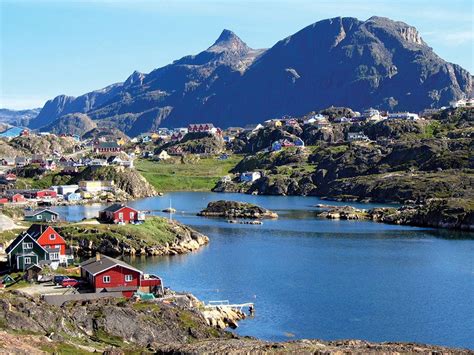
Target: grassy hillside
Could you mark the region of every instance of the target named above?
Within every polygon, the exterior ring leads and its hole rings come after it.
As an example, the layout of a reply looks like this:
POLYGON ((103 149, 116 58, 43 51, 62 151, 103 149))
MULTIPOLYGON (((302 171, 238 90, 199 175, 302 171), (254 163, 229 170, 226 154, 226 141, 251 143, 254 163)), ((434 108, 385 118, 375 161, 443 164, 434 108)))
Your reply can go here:
POLYGON ((176 236, 172 231, 168 222, 165 218, 157 217, 149 217, 142 225, 123 225, 101 224, 90 224, 84 223, 66 224, 59 227, 63 236, 69 241, 74 241, 74 243, 82 239, 86 239, 94 243, 98 243, 107 236, 128 244, 135 248, 147 246, 161 246, 174 241, 176 236))
POLYGON ((174 162, 157 162, 146 160, 139 160, 135 162, 136 169, 159 191, 210 191, 221 177, 227 175, 232 168, 243 158, 237 155, 233 155, 226 160, 219 160, 215 157, 203 158, 191 162, 185 163, 173 161, 174 162))

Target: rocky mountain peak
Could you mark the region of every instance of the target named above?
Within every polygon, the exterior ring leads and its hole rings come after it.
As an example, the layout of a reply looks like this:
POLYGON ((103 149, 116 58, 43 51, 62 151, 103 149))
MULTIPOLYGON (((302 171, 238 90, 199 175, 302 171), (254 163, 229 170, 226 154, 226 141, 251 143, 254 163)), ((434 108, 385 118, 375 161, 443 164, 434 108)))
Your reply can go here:
POLYGON ((136 85, 141 85, 145 76, 145 74, 135 70, 126 80, 124 84, 126 85, 126 86, 135 84, 136 85))
POLYGON ((407 42, 420 45, 424 45, 426 44, 422 39, 420 34, 416 28, 405 23, 400 21, 395 21, 388 18, 376 16, 373 16, 364 23, 370 26, 375 26, 379 28, 382 28, 388 32, 392 32, 397 35, 403 40, 407 42))
POLYGON ((214 49, 221 50, 234 50, 249 49, 245 42, 242 41, 235 33, 228 29, 224 29, 218 38, 214 43, 209 49, 210 50, 214 49))

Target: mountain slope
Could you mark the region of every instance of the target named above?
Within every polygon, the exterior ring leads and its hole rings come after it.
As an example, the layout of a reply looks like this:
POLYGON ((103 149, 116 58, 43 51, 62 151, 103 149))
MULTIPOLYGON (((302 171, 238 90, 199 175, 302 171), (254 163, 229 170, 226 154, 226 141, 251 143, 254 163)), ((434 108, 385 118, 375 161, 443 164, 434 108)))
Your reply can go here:
POLYGON ((408 110, 417 112, 426 107, 440 107, 472 91, 472 76, 459 66, 448 63, 441 59, 424 42, 415 28, 400 22, 395 22, 385 18, 374 17, 364 22, 351 18, 337 18, 318 22, 279 42, 262 56, 229 91, 219 93, 205 106, 204 116, 220 119, 243 117, 250 121, 287 114, 303 114, 311 110, 324 108, 332 105, 351 107, 359 111, 372 106, 388 110, 408 110))
POLYGON ((360 110, 371 106, 388 110, 405 110, 418 111, 424 108, 447 105, 450 101, 472 95, 473 77, 459 66, 443 60, 424 42, 415 28, 403 23, 380 17, 373 17, 366 21, 360 21, 354 18, 337 18, 320 21, 277 43, 269 50, 253 50, 231 31, 225 30, 211 47, 196 55, 187 56, 147 74, 135 72, 125 81, 75 98, 61 96, 49 101, 35 120, 31 122, 31 127, 42 127, 63 115, 75 112, 85 113, 100 126, 114 126, 132 136, 162 125, 173 127, 182 126, 192 122, 210 121, 220 126, 241 125, 284 114, 300 114, 332 105, 347 106, 360 110))
POLYGON ((2 123, 19 126, 27 126, 30 120, 35 118, 41 110, 41 108, 33 108, 35 109, 18 110, 0 109, 0 123, 2 123))
POLYGON ((97 124, 89 118, 86 114, 78 113, 70 113, 62 116, 48 125, 41 128, 41 131, 50 132, 57 134, 70 134, 82 136, 84 134, 96 128, 97 124))

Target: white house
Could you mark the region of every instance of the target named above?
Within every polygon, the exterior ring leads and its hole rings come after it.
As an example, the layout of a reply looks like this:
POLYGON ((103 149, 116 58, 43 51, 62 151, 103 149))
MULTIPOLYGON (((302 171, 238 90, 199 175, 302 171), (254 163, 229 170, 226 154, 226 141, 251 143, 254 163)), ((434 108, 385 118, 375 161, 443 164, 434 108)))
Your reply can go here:
POLYGON ((394 113, 389 113, 388 115, 388 119, 392 119, 411 120, 419 120, 420 118, 418 114, 407 112, 398 112, 394 113))
POLYGON ((57 190, 57 193, 64 196, 70 193, 74 193, 75 192, 79 189, 79 185, 74 185, 62 185, 56 186, 57 190))
POLYGON ((348 132, 347 135, 347 139, 349 142, 358 141, 369 141, 370 139, 362 132, 348 132))
POLYGON ((467 99, 462 99, 455 101, 450 102, 450 106, 454 108, 463 107, 473 107, 474 105, 474 98, 471 98, 467 99))
POLYGON ((162 150, 158 155, 157 158, 160 160, 164 160, 162 161, 170 159, 170 155, 168 154, 166 150, 162 150))
POLYGON ((261 178, 261 173, 259 172, 245 172, 240 175, 240 181, 243 182, 253 182, 261 178))

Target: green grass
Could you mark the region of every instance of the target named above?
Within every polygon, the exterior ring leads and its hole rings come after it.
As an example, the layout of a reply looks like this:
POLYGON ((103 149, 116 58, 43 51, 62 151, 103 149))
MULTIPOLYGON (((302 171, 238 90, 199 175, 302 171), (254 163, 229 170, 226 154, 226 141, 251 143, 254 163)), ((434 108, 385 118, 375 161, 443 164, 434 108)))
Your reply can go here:
POLYGON ((144 311, 160 312, 161 308, 160 306, 155 303, 151 302, 145 302, 141 301, 143 302, 134 303, 132 306, 132 308, 138 311, 144 311))
POLYGON ((146 246, 160 246, 174 241, 175 235, 171 229, 166 219, 161 217, 149 217, 142 225, 134 225, 130 224, 124 225, 100 224, 63 224, 59 228, 66 239, 76 242, 82 239, 86 239, 97 243, 106 236, 114 237, 136 248, 140 248, 146 246))
POLYGON ((69 354, 73 355, 78 354, 90 354, 90 352, 84 350, 74 345, 63 342, 60 343, 56 342, 54 343, 46 343, 40 347, 41 350, 48 353, 55 354, 69 354))
POLYGON ((218 160, 217 157, 201 158, 193 163, 169 162, 156 162, 148 160, 140 160, 136 161, 135 165, 138 171, 159 191, 210 191, 215 185, 221 177, 227 175, 232 168, 242 159, 242 156, 233 155, 226 160, 218 160))

